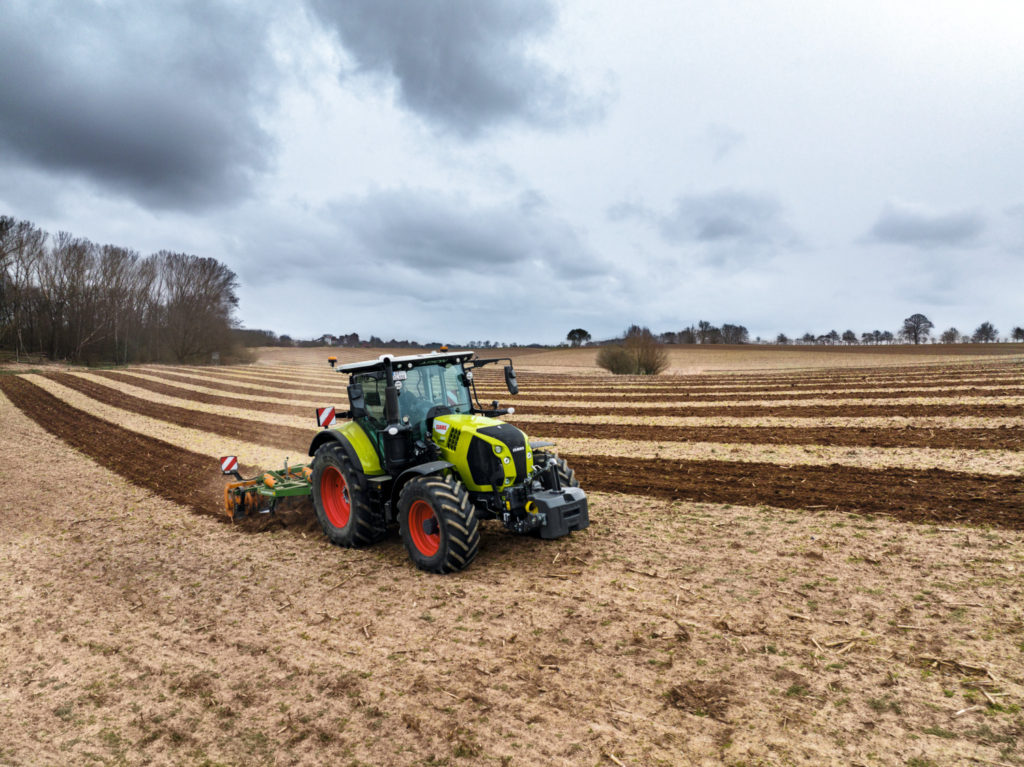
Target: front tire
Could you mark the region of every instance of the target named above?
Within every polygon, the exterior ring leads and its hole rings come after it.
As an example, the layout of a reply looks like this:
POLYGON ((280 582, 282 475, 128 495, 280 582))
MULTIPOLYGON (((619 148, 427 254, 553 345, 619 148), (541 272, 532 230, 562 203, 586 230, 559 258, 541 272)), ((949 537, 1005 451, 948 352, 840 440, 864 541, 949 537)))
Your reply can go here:
POLYGON ((543 451, 535 451, 535 463, 539 457, 547 457, 548 461, 554 461, 561 485, 567 487, 579 487, 580 484, 573 470, 570 468, 565 460, 553 454, 543 451))
POLYGON ((386 535, 386 526, 379 512, 374 513, 367 490, 367 480, 365 474, 353 465, 343 445, 333 442, 321 446, 314 457, 311 477, 313 505, 318 520, 327 537, 333 544, 348 547, 357 547, 372 544, 386 535))
POLYGON ((402 540, 413 563, 422 570, 442 574, 460 571, 469 565, 478 553, 480 538, 479 524, 476 512, 462 483, 452 478, 434 475, 414 478, 403 487, 399 500, 399 523, 402 540))

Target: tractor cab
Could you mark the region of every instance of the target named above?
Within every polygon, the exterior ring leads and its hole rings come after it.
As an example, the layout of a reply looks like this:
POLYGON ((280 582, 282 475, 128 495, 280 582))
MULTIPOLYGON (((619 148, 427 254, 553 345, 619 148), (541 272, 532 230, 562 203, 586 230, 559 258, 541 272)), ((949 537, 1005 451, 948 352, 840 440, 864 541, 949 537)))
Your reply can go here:
MULTIPOLYGON (((393 360, 392 365, 394 387, 397 391, 398 419, 401 424, 409 426, 411 438, 422 441, 427 436, 428 420, 442 414, 468 414, 474 412, 469 384, 462 362, 459 358, 438 360, 427 357, 407 361, 393 360)), ((357 398, 361 388, 366 413, 363 427, 371 431, 382 430, 388 421, 388 416, 385 412, 387 382, 383 369, 352 372, 351 381, 356 388, 350 390, 350 399, 353 392, 357 398)))

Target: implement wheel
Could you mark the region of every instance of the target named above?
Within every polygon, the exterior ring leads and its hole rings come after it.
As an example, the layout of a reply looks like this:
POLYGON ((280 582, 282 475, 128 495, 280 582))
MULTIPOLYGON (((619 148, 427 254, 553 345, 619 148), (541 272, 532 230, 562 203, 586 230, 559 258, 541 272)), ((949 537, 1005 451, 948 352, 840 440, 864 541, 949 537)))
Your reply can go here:
POLYGON ((348 547, 356 547, 371 544, 381 539, 387 532, 381 513, 373 511, 367 491, 367 480, 362 471, 353 466, 343 446, 337 443, 326 443, 318 449, 312 463, 312 473, 311 477, 313 505, 320 524, 331 543, 348 547))
POLYGON ((462 570, 470 564, 478 553, 480 536, 476 510, 470 502, 468 493, 462 483, 449 477, 428 476, 412 479, 403 487, 398 504, 401 536, 411 559, 421 570, 441 574, 462 570))

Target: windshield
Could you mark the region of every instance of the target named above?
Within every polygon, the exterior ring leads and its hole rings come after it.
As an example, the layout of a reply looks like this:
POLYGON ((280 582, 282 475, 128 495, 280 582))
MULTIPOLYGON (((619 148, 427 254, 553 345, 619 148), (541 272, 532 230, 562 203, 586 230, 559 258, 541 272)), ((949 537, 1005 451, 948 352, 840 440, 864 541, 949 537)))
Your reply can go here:
POLYGON ((408 416, 411 423, 415 424, 423 421, 431 407, 442 406, 450 408, 452 413, 469 413, 471 409, 469 391, 462 379, 462 366, 455 364, 433 364, 414 367, 408 370, 395 371, 396 379, 401 380, 401 387, 399 393, 399 409, 401 417, 408 416))

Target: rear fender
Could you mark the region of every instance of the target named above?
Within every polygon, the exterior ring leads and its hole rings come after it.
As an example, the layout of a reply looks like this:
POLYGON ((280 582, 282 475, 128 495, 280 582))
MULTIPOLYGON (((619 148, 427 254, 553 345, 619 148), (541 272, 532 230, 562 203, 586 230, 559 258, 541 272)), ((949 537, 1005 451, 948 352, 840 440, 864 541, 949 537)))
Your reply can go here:
POLYGON ((313 456, 322 445, 335 441, 343 445, 353 465, 361 467, 363 473, 369 476, 378 476, 385 473, 380 462, 380 458, 369 437, 357 423, 349 421, 333 429, 326 429, 316 434, 309 447, 309 455, 313 456))

